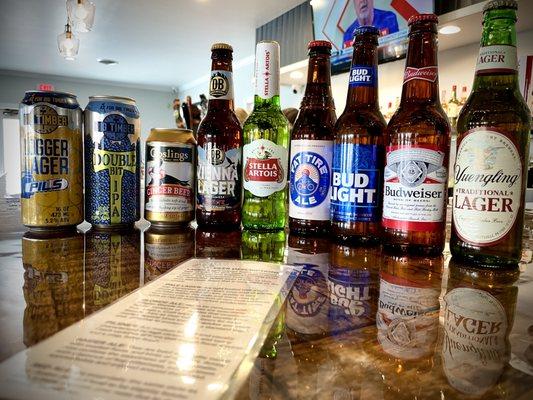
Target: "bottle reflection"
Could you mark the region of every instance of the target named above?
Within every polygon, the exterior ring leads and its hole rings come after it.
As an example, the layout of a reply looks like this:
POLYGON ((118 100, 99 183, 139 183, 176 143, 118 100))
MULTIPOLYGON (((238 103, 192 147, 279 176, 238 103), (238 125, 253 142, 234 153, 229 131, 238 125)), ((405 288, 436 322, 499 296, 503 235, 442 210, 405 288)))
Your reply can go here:
POLYGON ((225 259, 241 259, 241 233, 240 229, 236 229, 228 231, 209 230, 205 228, 197 228, 195 237, 196 245, 196 257, 200 258, 225 259))
POLYGON ((505 270, 493 270, 476 268, 452 259, 449 265, 449 274, 443 304, 443 313, 444 317, 441 354, 443 370, 449 384, 457 393, 451 393, 452 397, 459 397, 466 395, 487 398, 499 397, 509 391, 501 389, 501 394, 495 386, 502 375, 505 367, 509 361, 511 352, 509 340, 509 335, 513 326, 514 314, 518 291, 517 282, 519 275, 518 265, 505 270))
POLYGON ((30 346, 35 344, 84 317, 84 278, 83 266, 84 244, 83 234, 73 230, 69 232, 26 232, 22 239, 22 258, 24 270, 24 284, 23 289, 26 305, 23 324, 24 344, 30 346))
POLYGON ((148 283, 160 275, 166 272, 182 262, 194 256, 194 231, 191 227, 186 227, 178 229, 163 229, 152 226, 144 233, 144 283, 148 283))
POLYGON ((86 233, 86 262, 85 266, 86 274, 86 306, 91 313, 102 308, 139 287, 140 283, 140 253, 141 231, 136 229, 121 231, 101 231, 92 229, 86 233))
POLYGON ((242 231, 242 259, 270 262, 283 262, 285 253, 286 234, 284 230, 267 232, 263 232, 246 229, 242 231))

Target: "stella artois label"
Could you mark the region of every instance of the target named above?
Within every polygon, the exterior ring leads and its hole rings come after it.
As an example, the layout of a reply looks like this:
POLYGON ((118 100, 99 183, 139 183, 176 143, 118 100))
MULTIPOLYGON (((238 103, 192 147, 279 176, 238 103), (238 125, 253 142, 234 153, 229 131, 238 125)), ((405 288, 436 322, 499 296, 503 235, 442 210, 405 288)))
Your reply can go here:
POLYGON ((243 150, 244 166, 244 189, 259 197, 267 197, 274 193, 285 189, 287 182, 287 174, 288 152, 286 148, 264 139, 258 139, 244 146, 243 150))
POLYGON ((437 66, 428 66, 430 67, 416 68, 410 67, 406 67, 404 74, 404 84, 412 80, 422 80, 430 82, 436 82, 438 75, 438 70, 437 66))
POLYGON ((255 81, 256 85, 255 94, 264 99, 269 99, 275 96, 279 95, 280 86, 279 81, 280 58, 279 45, 277 42, 261 42, 257 44, 256 51, 255 81))
POLYGON ((494 45, 490 46, 481 47, 480 50, 476 66, 476 75, 488 75, 496 73, 515 73, 517 70, 517 50, 515 46, 507 45, 494 45))
POLYGON ((522 189, 522 163, 520 154, 514 143, 505 133, 498 131, 494 128, 476 128, 467 132, 458 146, 455 168, 455 179, 453 204, 453 219, 455 231, 463 241, 480 246, 492 245, 499 241, 503 240, 514 224, 520 208, 522 189))

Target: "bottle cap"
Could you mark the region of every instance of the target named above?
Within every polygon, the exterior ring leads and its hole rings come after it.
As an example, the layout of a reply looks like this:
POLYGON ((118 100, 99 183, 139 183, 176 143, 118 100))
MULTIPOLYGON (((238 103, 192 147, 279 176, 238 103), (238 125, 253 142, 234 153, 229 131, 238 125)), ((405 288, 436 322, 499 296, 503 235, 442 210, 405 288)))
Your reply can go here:
POLYGON ((357 27, 354 31, 354 37, 358 35, 365 34, 372 34, 379 35, 380 32, 379 29, 373 26, 359 26, 361 27, 357 27))
POLYGON ((412 24, 424 21, 438 23, 438 16, 434 14, 418 14, 411 16, 408 21, 408 26, 412 25, 412 24))
POLYGON ((309 42, 308 47, 309 50, 319 47, 325 47, 329 49, 332 49, 332 46, 331 42, 324 40, 317 40, 309 42))
POLYGON ((483 13, 484 13, 490 10, 497 9, 505 9, 505 8, 517 10, 518 9, 518 5, 516 0, 494 0, 489 2, 485 5, 483 9, 483 13))
POLYGON ((212 45, 211 50, 211 51, 216 50, 226 50, 233 51, 233 49, 231 45, 224 43, 216 43, 212 45))

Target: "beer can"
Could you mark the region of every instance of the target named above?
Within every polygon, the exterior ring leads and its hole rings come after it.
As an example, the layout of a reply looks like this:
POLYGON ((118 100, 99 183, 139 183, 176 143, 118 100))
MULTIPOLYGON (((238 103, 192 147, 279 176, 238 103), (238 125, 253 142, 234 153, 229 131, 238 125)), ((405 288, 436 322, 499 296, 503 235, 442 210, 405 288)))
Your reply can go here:
POLYGON ((83 222, 83 163, 82 114, 76 96, 67 93, 39 91, 27 91, 20 105, 21 159, 21 205, 22 223, 31 229, 51 229, 75 226, 83 222))
POLYGON ((194 180, 195 152, 196 142, 192 131, 185 129, 167 129, 153 128, 146 142, 145 205, 145 218, 154 225, 175 225, 186 224, 194 219, 194 180))
POLYGON ((140 217, 140 123, 139 112, 133 99, 113 96, 91 96, 84 113, 85 136, 85 219, 97 228, 121 228, 133 225, 140 217))

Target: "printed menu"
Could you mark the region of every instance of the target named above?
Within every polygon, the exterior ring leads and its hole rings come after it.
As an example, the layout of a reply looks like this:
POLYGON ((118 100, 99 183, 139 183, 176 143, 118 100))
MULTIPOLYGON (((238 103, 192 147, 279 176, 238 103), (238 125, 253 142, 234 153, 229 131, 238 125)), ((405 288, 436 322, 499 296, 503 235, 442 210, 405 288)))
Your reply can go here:
POLYGON ((3 399, 65 399, 80 398, 103 399, 215 399, 235 391, 250 370, 270 327, 299 271, 299 267, 251 261, 192 259, 119 301, 0 364, 0 385, 3 399))

